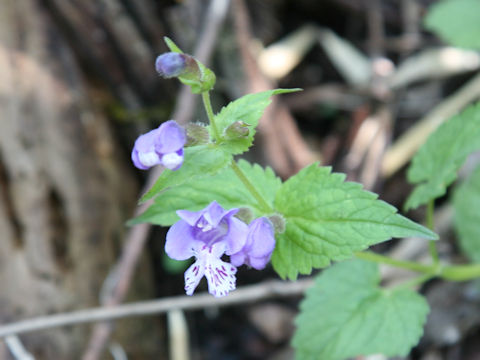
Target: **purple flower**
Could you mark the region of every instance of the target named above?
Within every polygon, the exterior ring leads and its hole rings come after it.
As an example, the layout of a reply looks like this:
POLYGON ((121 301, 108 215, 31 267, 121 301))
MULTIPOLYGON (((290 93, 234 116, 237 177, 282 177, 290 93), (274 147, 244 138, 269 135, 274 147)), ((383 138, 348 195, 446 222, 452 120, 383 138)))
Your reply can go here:
POLYGON ((183 147, 186 141, 186 137, 185 130, 181 127, 172 119, 160 125, 160 127, 138 137, 133 148, 131 157, 134 164, 138 169, 146 170, 155 165, 162 165, 167 168, 173 170, 179 169, 183 162, 183 147))
POLYGON ((216 297, 224 296, 235 289, 235 280, 236 267, 220 259, 224 254, 229 255, 239 252, 245 245, 248 228, 246 224, 234 217, 238 209, 225 210, 214 200, 210 205, 201 211, 195 212, 184 210, 176 211, 181 219, 170 228, 166 237, 165 251, 170 258, 177 260, 184 260, 194 256, 196 260, 185 273, 185 288, 187 295, 192 295, 203 276, 207 278, 209 292, 216 297))
POLYGON ((269 261, 275 246, 275 241, 273 227, 270 221, 264 217, 256 219, 249 224, 247 238, 245 245, 240 251, 231 255, 231 263, 237 267, 241 265, 245 264, 259 270, 263 269, 269 261))
POLYGON ((157 57, 155 64, 156 70, 160 75, 166 78, 176 77, 180 75, 185 71, 187 66, 186 55, 174 52, 169 52, 161 55, 157 57))

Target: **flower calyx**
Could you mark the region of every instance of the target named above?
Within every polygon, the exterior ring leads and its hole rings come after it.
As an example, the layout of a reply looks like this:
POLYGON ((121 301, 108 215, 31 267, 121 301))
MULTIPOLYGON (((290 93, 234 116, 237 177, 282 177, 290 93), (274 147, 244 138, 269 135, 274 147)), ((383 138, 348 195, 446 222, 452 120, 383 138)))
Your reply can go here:
POLYGON ((195 123, 190 123, 186 126, 187 136, 187 140, 186 147, 206 144, 210 141, 209 133, 207 129, 203 124, 195 123))
POLYGON ((241 138, 245 138, 249 136, 250 131, 248 127, 249 125, 246 123, 242 121, 235 121, 225 129, 224 134, 225 138, 229 140, 233 140, 241 138))

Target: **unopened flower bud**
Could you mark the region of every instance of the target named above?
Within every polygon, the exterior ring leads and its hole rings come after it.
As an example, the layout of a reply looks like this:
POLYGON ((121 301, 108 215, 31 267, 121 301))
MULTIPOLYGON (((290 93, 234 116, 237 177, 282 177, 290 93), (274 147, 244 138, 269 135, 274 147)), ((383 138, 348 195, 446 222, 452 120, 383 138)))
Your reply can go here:
POLYGON ((182 52, 180 48, 170 39, 165 37, 165 41, 171 52, 160 55, 156 61, 156 70, 162 76, 167 78, 176 77, 184 84, 190 86, 193 93, 198 94, 211 90, 215 84, 216 78, 214 73, 199 61, 193 57, 182 52))
POLYGON ((205 144, 209 142, 209 134, 207 128, 201 124, 200 124, 191 123, 186 126, 187 134, 187 142, 186 146, 193 146, 198 145, 205 144))
POLYGON ((233 123, 225 129, 225 134, 227 138, 231 139, 235 139, 247 137, 249 134, 248 124, 242 121, 236 121, 233 123))
POLYGON ((166 78, 176 77, 180 75, 186 71, 187 63, 186 59, 186 55, 174 52, 169 52, 161 55, 157 57, 155 65, 157 72, 162 76, 166 78))

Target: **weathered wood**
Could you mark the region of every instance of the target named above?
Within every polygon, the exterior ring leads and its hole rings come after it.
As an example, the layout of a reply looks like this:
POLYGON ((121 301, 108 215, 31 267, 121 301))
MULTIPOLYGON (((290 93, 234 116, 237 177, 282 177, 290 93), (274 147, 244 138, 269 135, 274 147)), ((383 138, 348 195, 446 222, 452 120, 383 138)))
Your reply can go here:
POLYGON ((155 12, 151 2, 146 0, 132 1, 110 0, 45 0, 63 30, 68 33, 73 45, 82 61, 89 67, 92 72, 99 76, 121 102, 129 109, 138 109, 146 103, 156 101, 154 88, 158 85, 157 77, 153 67, 156 53, 166 49, 163 43, 163 32, 159 21, 154 17, 155 12))
MULTIPOLYGON (((130 170, 123 165, 107 121, 93 106, 70 49, 40 2, 33 0, 6 0, 0 2, 0 282, 0 322, 32 316, 81 308, 98 304, 99 290, 117 255, 118 243, 125 229, 123 224, 135 202, 137 188, 130 170)), ((86 327, 77 327, 67 330, 58 330, 22 337, 26 347, 40 359, 73 359, 85 345, 86 327)), ((149 279, 148 272, 141 277, 149 279)))

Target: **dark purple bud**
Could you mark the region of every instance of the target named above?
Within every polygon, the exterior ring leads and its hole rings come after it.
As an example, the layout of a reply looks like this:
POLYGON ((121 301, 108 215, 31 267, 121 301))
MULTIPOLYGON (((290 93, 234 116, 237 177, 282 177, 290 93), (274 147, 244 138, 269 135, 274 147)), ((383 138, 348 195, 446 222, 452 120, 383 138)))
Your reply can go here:
POLYGON ((161 55, 157 57, 155 65, 157 72, 162 76, 166 78, 176 77, 180 75, 186 71, 187 66, 187 62, 186 55, 174 52, 169 52, 161 55))

